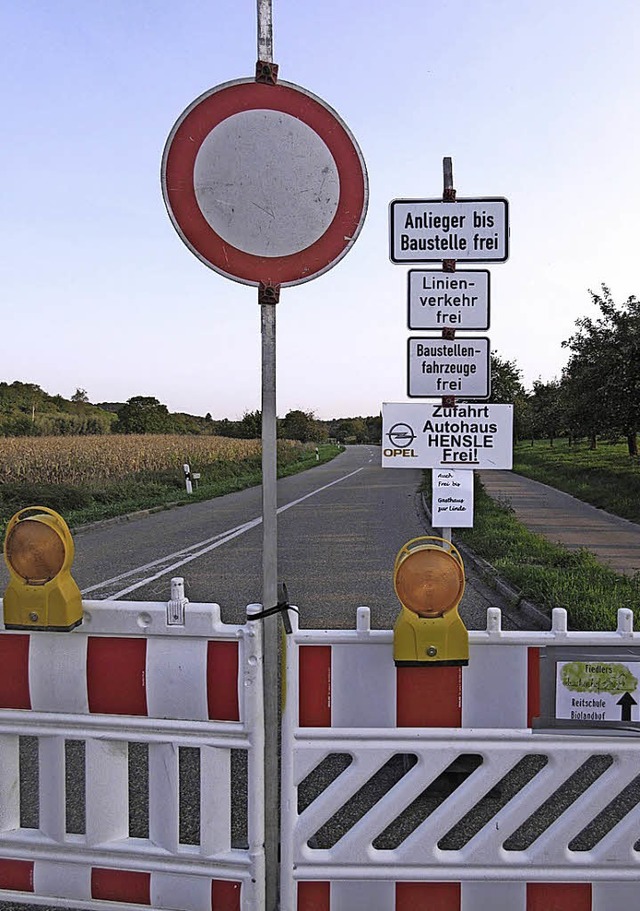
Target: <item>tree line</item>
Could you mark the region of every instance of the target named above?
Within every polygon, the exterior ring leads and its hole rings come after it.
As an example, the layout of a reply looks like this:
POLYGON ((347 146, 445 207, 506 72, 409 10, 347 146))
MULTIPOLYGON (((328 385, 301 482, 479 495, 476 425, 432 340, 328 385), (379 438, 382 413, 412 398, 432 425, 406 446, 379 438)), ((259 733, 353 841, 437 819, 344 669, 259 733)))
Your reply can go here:
POLYGON ((583 317, 576 321, 576 331, 561 344, 569 353, 569 359, 560 377, 546 382, 534 381, 532 391, 526 392, 520 381, 520 372, 515 361, 498 361, 498 378, 494 378, 494 401, 514 402, 515 431, 517 439, 548 439, 552 446, 555 438, 566 437, 571 442, 586 439, 592 448, 596 448, 599 439, 614 441, 625 439, 629 456, 638 457, 638 432, 640 424, 640 302, 633 295, 619 305, 615 302, 608 287, 602 284, 601 293, 589 292, 592 303, 597 309, 597 315, 583 317))
POLYGON ((621 304, 616 304, 608 287, 603 285, 600 293, 588 292, 598 312, 595 317, 586 316, 576 321, 576 332, 562 344, 569 351, 569 360, 560 378, 547 383, 535 383, 524 414, 525 433, 532 438, 548 438, 552 444, 555 437, 564 436, 571 440, 588 439, 592 448, 596 447, 599 437, 611 440, 625 439, 629 456, 638 457, 638 430, 640 422, 640 303, 633 295, 621 304))
MULTIPOLYGON (((135 396, 123 403, 89 403, 86 391, 79 387, 69 401, 58 395, 50 395, 35 384, 16 381, 12 383, 0 382, 0 436, 89 435, 115 433, 126 434, 172 434, 215 435, 244 439, 255 439, 261 436, 261 411, 246 412, 240 420, 214 420, 209 412, 204 417, 181 413, 173 413, 154 396, 135 396)), ((381 416, 340 418, 329 421, 319 420, 312 411, 292 410, 277 422, 278 437, 305 442, 322 442, 334 439, 341 443, 379 443, 381 436, 381 416)))
MULTIPOLYGON (((589 292, 598 315, 577 319, 575 333, 562 343, 570 355, 560 379, 534 381, 531 391, 525 390, 517 362, 492 353, 491 374, 491 402, 514 404, 515 439, 555 439, 563 436, 572 441, 586 438, 594 448, 599 438, 626 440, 629 454, 638 457, 637 433, 640 421, 640 303, 633 295, 620 305, 615 302, 608 287, 603 285, 600 293, 589 292)), ((0 436, 32 435, 138 433, 209 434, 248 439, 261 437, 261 411, 247 411, 240 420, 214 420, 209 412, 204 417, 172 412, 154 396, 134 396, 124 403, 89 403, 86 390, 78 388, 70 400, 47 394, 36 384, 0 382, 0 436)), ((279 437, 307 442, 381 443, 381 415, 346 417, 320 421, 312 411, 292 410, 277 422, 279 437)))

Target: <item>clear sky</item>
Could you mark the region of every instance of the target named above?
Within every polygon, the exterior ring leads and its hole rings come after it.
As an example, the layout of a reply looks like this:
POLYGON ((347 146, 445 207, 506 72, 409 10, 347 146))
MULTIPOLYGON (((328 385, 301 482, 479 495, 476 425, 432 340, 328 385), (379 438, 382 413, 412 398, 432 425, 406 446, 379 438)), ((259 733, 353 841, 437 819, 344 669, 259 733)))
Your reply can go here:
MULTIPOLYGON (((492 266, 492 347, 522 368, 525 385, 559 376, 567 356, 561 345, 580 316, 595 313, 587 291, 608 283, 618 301, 638 292, 640 51, 638 0, 303 0, 273 0, 274 54, 282 79, 305 87, 329 103, 347 123, 362 149, 370 180, 369 213, 360 237, 348 255, 323 277, 283 291, 278 309, 278 414, 300 407, 323 417, 378 413, 382 402, 406 402, 406 266, 390 264, 388 253, 388 205, 395 198, 436 198, 442 194, 442 157, 451 156, 459 197, 506 196, 511 206, 510 260, 492 266)), ((213 85, 253 75, 257 55, 255 0, 5 0, 0 5, 3 85, 1 131, 0 380, 33 382, 67 397, 83 386, 92 401, 123 401, 135 395, 156 395, 171 410, 233 418, 260 407, 260 331, 256 289, 222 278, 189 253, 171 225, 161 196, 159 170, 165 139, 183 109, 213 85)))

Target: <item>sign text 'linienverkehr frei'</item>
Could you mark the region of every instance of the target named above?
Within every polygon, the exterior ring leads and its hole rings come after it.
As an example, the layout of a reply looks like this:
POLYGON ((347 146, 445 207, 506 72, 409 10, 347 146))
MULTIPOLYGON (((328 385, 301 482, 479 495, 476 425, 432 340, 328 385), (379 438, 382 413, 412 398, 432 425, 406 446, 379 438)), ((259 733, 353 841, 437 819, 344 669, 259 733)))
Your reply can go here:
POLYGON ((454 204, 440 200, 393 200, 390 205, 390 258, 393 263, 420 263, 450 260, 473 262, 502 262, 508 258, 508 203, 505 198, 488 198, 458 199, 454 204))
POLYGON ((439 404, 410 402, 412 403, 384 403, 382 410, 383 422, 382 467, 405 468, 512 469, 513 406, 506 404, 491 404, 469 403, 448 407, 439 404))
POLYGON ((444 329, 465 330, 488 330, 490 325, 490 270, 468 270, 449 273, 433 269, 428 270, 410 269, 408 273, 408 327, 413 330, 431 330, 440 331, 444 329))

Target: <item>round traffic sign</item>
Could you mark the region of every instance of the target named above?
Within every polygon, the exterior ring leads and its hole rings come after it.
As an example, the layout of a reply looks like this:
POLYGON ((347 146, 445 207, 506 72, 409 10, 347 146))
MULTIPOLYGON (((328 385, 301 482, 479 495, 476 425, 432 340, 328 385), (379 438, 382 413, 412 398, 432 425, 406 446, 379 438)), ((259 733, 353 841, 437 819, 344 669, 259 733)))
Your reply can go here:
POLYGON ((294 285, 315 278, 335 265, 353 245, 363 225, 368 201, 368 184, 364 160, 352 134, 342 120, 324 101, 298 86, 283 81, 274 86, 247 79, 220 84, 197 99, 179 117, 168 138, 162 160, 162 191, 170 217, 182 240, 201 261, 224 276, 249 285, 268 284, 294 285))

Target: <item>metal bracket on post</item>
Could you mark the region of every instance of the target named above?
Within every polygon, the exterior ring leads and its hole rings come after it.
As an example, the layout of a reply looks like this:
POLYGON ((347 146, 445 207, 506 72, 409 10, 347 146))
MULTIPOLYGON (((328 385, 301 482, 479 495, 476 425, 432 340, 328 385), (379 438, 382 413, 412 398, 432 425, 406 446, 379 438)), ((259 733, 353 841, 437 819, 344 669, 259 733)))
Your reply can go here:
POLYGON ((262 60, 258 60, 256 66, 255 81, 258 83, 270 85, 276 85, 278 76, 278 64, 262 60))
POLYGON ((259 284, 258 295, 258 301, 260 305, 267 305, 279 303, 281 284, 261 283, 259 284))

